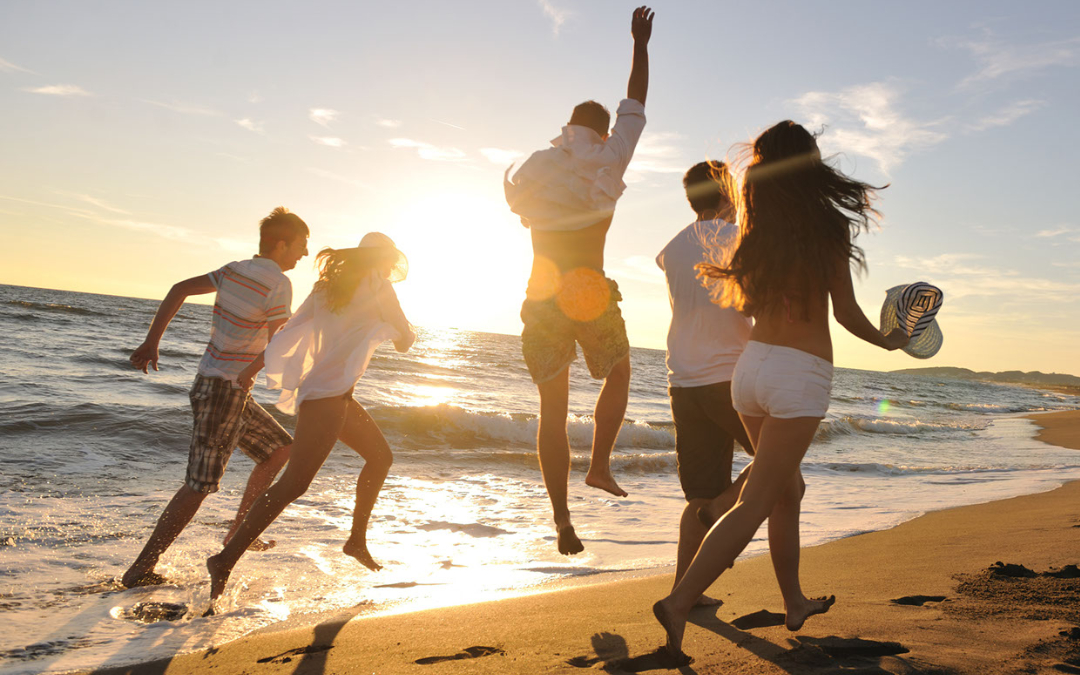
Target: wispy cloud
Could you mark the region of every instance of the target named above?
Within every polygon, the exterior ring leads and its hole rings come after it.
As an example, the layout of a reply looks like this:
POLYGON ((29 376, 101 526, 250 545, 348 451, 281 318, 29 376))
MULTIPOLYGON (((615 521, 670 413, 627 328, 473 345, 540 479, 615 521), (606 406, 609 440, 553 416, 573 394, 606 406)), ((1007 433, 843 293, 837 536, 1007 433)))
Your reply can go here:
POLYGON ((437 161, 460 161, 467 158, 466 153, 459 149, 451 147, 440 147, 421 141, 405 138, 395 138, 388 141, 391 146, 397 148, 415 149, 418 155, 423 159, 437 161))
POLYGON ((334 121, 338 117, 340 113, 336 110, 324 108, 311 108, 309 111, 309 118, 311 121, 324 127, 329 127, 330 123, 334 121))
POLYGON ((248 102, 252 104, 259 104, 264 100, 258 91, 252 91, 248 96, 248 102))
POLYGON ((566 21, 573 16, 573 12, 564 8, 558 7, 548 0, 538 0, 538 3, 543 12, 552 21, 552 31, 555 36, 558 36, 559 32, 566 21))
POLYGON ((386 128, 397 128, 402 126, 402 121, 393 119, 381 118, 382 119, 377 119, 375 123, 379 126, 386 128))
POLYGON ((317 144, 334 148, 340 148, 346 146, 346 141, 340 138, 336 137, 313 136, 309 136, 310 139, 317 144))
POLYGON ((1080 228, 1067 225, 1061 225, 1056 227, 1039 231, 1035 236, 1041 238, 1055 238, 1064 235, 1068 235, 1080 233, 1080 228))
POLYGON ((983 131, 991 128, 1007 126, 1015 122, 1021 118, 1046 106, 1047 102, 1043 100, 1029 99, 1016 102, 1004 107, 995 113, 981 118, 966 128, 972 131, 983 131))
POLYGON ((614 261, 612 268, 613 275, 621 279, 625 279, 661 285, 665 283, 664 274, 657 265, 653 257, 642 255, 634 255, 623 259, 614 261))
POLYGON ((1038 300, 1059 303, 1074 303, 1080 301, 1080 284, 1030 276, 995 264, 986 264, 984 257, 977 254, 946 254, 930 257, 915 258, 903 256, 895 257, 895 264, 902 268, 918 271, 919 276, 941 287, 946 294, 946 298, 954 300, 971 297, 992 297, 997 304, 1014 303, 1022 305, 1038 300))
POLYGON ((55 85, 51 85, 34 88, 29 87, 22 90, 37 94, 67 97, 82 97, 91 96, 91 93, 76 85, 66 84, 59 84, 55 85))
POLYGON ((65 195, 74 198, 103 210, 113 213, 125 215, 130 215, 129 211, 113 206, 100 199, 87 194, 83 194, 60 192, 59 194, 65 195))
POLYGON ((236 124, 250 131, 260 134, 265 134, 263 122, 256 122, 249 118, 244 118, 242 119, 234 120, 236 124))
POLYGON ((369 185, 358 179, 349 177, 319 168, 313 167, 306 167, 305 171, 314 175, 341 183, 364 189, 371 189, 369 185))
POLYGON ((37 75, 34 71, 24 68, 4 59, 0 58, 0 72, 18 72, 37 75))
POLYGON ((219 111, 201 106, 177 102, 167 102, 145 99, 139 99, 141 102, 167 109, 180 114, 198 116, 219 116, 223 114, 219 111))
POLYGON ((682 174, 688 167, 682 158, 683 152, 678 146, 678 142, 684 138, 681 134, 673 132, 652 132, 646 131, 642 136, 635 150, 633 158, 627 170, 631 172, 647 173, 682 174))
POLYGON ((837 92, 808 92, 790 102, 810 127, 828 126, 828 132, 822 136, 821 142, 826 153, 845 152, 873 159, 885 174, 900 165, 909 154, 937 145, 949 136, 940 129, 946 120, 920 121, 907 117, 900 109, 901 91, 895 84, 883 82, 875 82, 846 88, 837 92))
POLYGON ((479 150, 482 155, 491 162, 500 166, 506 166, 525 155, 521 151, 514 150, 486 147, 479 150))
POLYGON ((448 122, 441 120, 429 118, 434 122, 454 129, 463 131, 467 130, 464 127, 448 122))
POLYGON ((1052 67, 1071 67, 1080 64, 1080 37, 1070 39, 1027 44, 1011 44, 999 39, 992 31, 985 31, 981 39, 944 38, 938 41, 944 46, 963 49, 969 52, 978 65, 978 70, 960 82, 957 88, 966 89, 998 80, 1017 79, 1029 76, 1052 67))

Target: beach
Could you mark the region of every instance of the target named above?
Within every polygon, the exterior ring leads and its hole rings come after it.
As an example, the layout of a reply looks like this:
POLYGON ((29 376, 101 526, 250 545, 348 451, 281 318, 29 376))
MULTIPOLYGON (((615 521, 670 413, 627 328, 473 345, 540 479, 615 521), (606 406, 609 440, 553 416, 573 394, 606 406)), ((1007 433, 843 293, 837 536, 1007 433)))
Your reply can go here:
MULTIPOLYGON (((977 673, 1080 672, 1080 580, 1068 566, 1080 563, 1080 482, 1073 482, 1048 492, 933 512, 892 528, 805 548, 802 559, 803 585, 808 595, 837 594, 837 603, 828 614, 811 618, 799 633, 791 633, 781 626, 748 627, 756 618, 768 624, 770 616, 754 613, 783 611, 767 556, 740 561, 712 587, 712 594, 724 600, 722 607, 694 610, 683 647, 695 662, 676 671, 686 673, 977 673)), ((669 589, 670 575, 657 574, 489 602, 402 614, 351 619, 347 615, 309 627, 258 633, 205 652, 116 669, 100 668, 99 673, 426 673, 522 673, 666 670, 664 654, 655 652, 664 639, 649 607, 669 589)), ((1067 447, 1080 450, 1080 419, 1076 414, 1032 416, 1067 447)))

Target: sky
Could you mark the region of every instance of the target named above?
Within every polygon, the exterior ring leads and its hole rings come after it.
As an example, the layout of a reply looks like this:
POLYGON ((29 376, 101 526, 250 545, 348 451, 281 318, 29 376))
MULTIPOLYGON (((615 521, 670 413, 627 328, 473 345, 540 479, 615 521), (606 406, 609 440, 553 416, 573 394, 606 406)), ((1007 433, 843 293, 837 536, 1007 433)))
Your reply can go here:
MULTIPOLYGON (((502 199, 502 172, 558 135, 574 104, 593 97, 614 110, 625 93, 631 53, 631 3, 576 0, 374 3, 336 2, 12 2, 0 5, 0 283, 152 298, 162 298, 172 284, 257 252, 257 222, 277 205, 287 205, 313 228, 309 250, 355 245, 368 230, 388 233, 410 259, 410 277, 397 288, 405 311, 414 324, 517 334, 531 256, 528 234, 502 199)), ((1080 373, 1080 219, 1076 212, 1080 129, 1080 4, 1073 2, 680 2, 656 3, 646 124, 608 239, 606 272, 619 282, 631 344, 663 349, 671 309, 655 254, 694 217, 681 190, 681 174, 698 160, 724 158, 778 120, 793 119, 820 133, 819 144, 844 171, 881 185, 882 228, 860 238, 870 271, 856 281, 857 298, 875 323, 887 288, 922 280, 942 287, 944 348, 929 362, 879 350, 834 327, 835 360, 839 366, 879 370, 932 366, 1080 373)), ((297 306, 317 276, 308 257, 292 273, 297 306)))

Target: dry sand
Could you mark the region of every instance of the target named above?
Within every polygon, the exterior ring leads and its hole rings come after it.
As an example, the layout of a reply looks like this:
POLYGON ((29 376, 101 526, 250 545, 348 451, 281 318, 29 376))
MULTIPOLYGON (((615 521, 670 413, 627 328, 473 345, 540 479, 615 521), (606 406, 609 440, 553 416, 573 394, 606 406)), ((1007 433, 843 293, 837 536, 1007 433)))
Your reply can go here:
MULTIPOLYGON (((931 513, 889 530, 856 536, 803 550, 803 586, 808 595, 837 594, 837 604, 828 615, 811 618, 797 635, 779 626, 739 628, 741 618, 763 610, 782 612, 782 604, 767 555, 740 562, 714 585, 711 594, 726 601, 720 608, 694 610, 683 648, 696 659, 692 665, 669 671, 652 652, 663 643, 663 633, 651 615, 650 605, 669 590, 670 576, 618 581, 499 601, 390 616, 346 619, 284 632, 256 634, 209 651, 136 666, 97 671, 113 673, 195 673, 273 675, 292 673, 537 673, 628 672, 648 667, 650 672, 723 673, 1080 673, 1080 578, 1069 578, 1080 558, 1080 485, 1078 481, 1047 493, 931 513), (999 560, 1012 566, 989 571, 999 560), (1045 572, 1066 568, 1059 578, 1045 572)), ((1037 416, 1048 437, 1080 449, 1079 412, 1037 416)))

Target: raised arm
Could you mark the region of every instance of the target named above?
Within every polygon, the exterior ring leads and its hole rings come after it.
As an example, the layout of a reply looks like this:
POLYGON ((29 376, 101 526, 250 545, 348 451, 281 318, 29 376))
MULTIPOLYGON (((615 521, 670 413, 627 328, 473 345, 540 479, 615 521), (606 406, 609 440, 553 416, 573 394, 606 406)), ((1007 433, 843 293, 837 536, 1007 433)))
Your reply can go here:
POLYGON ((834 315, 838 323, 855 336, 861 339, 890 351, 904 347, 909 341, 907 334, 898 328, 885 335, 870 322, 858 304, 854 292, 849 262, 846 258, 838 263, 830 290, 834 315))
POLYGON ((636 100, 644 105, 646 101, 649 78, 649 63, 647 46, 651 35, 653 20, 655 13, 645 5, 633 10, 631 31, 634 42, 632 66, 627 88, 627 98, 636 100))
POLYGON ((215 292, 216 288, 208 274, 181 281, 174 285, 159 306, 144 342, 131 354, 130 361, 135 368, 147 373, 151 364, 156 372, 158 368, 160 340, 169 324, 184 302, 187 297, 215 292))

